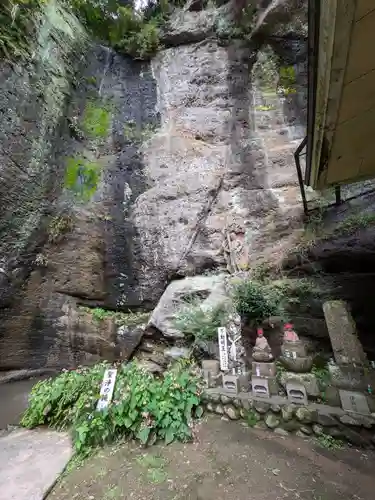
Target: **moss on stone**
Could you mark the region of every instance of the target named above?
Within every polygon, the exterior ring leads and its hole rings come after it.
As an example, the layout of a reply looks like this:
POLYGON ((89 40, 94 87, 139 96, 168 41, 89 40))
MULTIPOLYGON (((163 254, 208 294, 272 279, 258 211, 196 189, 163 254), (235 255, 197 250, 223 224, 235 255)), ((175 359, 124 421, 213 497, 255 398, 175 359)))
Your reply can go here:
POLYGON ((106 107, 98 104, 92 101, 87 103, 84 113, 82 121, 82 126, 83 130, 90 138, 105 139, 108 135, 110 126, 111 118, 111 114, 110 110, 106 107))
POLYGON ((67 160, 65 175, 64 187, 85 200, 89 200, 96 191, 97 189, 101 172, 101 165, 95 162, 90 161, 82 157, 72 157, 67 160))

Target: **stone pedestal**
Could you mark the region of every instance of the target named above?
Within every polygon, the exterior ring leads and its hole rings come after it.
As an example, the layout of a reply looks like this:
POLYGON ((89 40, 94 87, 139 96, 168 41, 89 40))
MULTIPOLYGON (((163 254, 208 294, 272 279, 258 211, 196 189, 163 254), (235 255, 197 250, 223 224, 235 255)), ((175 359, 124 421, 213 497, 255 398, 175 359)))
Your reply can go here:
POLYGON ((205 386, 208 388, 213 388, 221 385, 222 376, 220 372, 220 365, 219 361, 215 360, 202 360, 202 366, 203 378, 205 382, 205 386))
POLYGON ((310 371, 312 367, 313 363, 312 357, 306 355, 306 350, 304 344, 300 340, 296 340, 292 341, 284 340, 283 344, 281 347, 281 352, 282 354, 279 360, 285 367, 288 370, 298 373, 306 373, 310 371))
POLYGON ((348 307, 344 301, 336 300, 334 301, 328 301, 323 304, 323 309, 335 360, 338 365, 343 365, 354 364, 358 366, 367 365, 367 358, 358 337, 355 324, 348 307))
POLYGON ((264 397, 269 397, 273 395, 278 395, 278 385, 276 377, 270 376, 264 376, 260 377, 256 376, 252 376, 251 385, 252 383, 252 392, 253 396, 264 397))
POLYGON ((288 381, 286 384, 286 389, 288 400, 292 403, 294 403, 302 405, 307 405, 308 403, 307 394, 305 386, 303 384, 296 381, 288 381))
POLYGON ((222 375, 223 374, 219 373, 215 375, 209 370, 203 370, 203 377, 205 385, 208 388, 213 388, 218 387, 222 385, 222 375))
POLYGON ((328 365, 332 386, 338 389, 342 408, 347 411, 358 413, 369 414, 373 405, 373 398, 370 393, 374 392, 375 386, 375 371, 370 365, 357 334, 355 322, 350 312, 347 304, 343 301, 328 301, 323 306, 324 313, 334 355, 335 362, 328 365))
POLYGON ((263 397, 268 398, 270 397, 270 393, 269 382, 267 377, 261 377, 253 376, 252 379, 252 392, 253 396, 263 397))
POLYGON ((253 361, 252 364, 252 376, 263 377, 275 377, 277 372, 276 364, 273 362, 265 363, 267 362, 261 362, 253 361))
POLYGON ((250 373, 238 374, 226 374, 228 373, 222 375, 222 386, 226 391, 237 394, 239 392, 248 392, 250 384, 250 373))
POLYGON ((294 341, 285 341, 285 339, 281 347, 281 352, 283 357, 294 359, 298 357, 302 358, 306 357, 306 350, 304 344, 300 340, 294 341))
POLYGON ((220 365, 219 361, 215 360, 202 360, 202 370, 210 371, 212 374, 213 375, 218 375, 220 370, 220 365))
POLYGON ((295 358, 282 356, 278 359, 286 369, 293 372, 298 373, 308 373, 311 369, 313 365, 313 359, 310 357, 297 357, 295 358))
POLYGON ((306 390, 307 396, 310 397, 316 398, 320 396, 320 390, 317 378, 313 373, 301 373, 287 372, 283 372, 280 376, 280 383, 286 390, 286 384, 289 382, 295 382, 304 386, 306 390))
POLYGON ((227 391, 232 393, 237 394, 240 392, 240 380, 238 375, 227 374, 223 374, 222 378, 222 382, 223 388, 227 391))

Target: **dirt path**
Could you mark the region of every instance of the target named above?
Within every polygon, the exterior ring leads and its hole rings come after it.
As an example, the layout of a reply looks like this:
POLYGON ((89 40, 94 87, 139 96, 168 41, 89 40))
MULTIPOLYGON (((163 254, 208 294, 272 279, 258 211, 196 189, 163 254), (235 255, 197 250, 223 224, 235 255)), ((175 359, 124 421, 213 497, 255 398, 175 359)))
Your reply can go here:
POLYGON ((311 443, 298 438, 282 437, 266 432, 250 429, 237 422, 227 422, 211 416, 199 425, 195 442, 191 444, 174 444, 167 447, 159 446, 143 449, 133 444, 122 444, 104 450, 61 480, 49 497, 48 500, 228 500, 338 500, 342 498, 349 500, 370 500, 374 498, 375 482, 375 454, 353 450, 338 450, 334 452, 314 447, 311 443))

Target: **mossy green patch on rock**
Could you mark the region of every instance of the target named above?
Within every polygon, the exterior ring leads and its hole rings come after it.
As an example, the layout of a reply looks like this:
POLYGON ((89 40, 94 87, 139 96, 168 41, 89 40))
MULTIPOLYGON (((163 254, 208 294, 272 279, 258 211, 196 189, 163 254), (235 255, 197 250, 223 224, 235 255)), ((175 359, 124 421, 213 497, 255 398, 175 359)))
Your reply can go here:
POLYGON ((84 132, 91 138, 105 139, 108 135, 110 126, 111 118, 111 113, 109 108, 103 105, 101 105, 92 101, 89 101, 86 106, 83 117, 82 122, 82 127, 84 132))
POLYGON ((90 161, 82 157, 78 157, 74 158, 70 158, 67 160, 65 176, 64 187, 85 200, 89 200, 96 191, 98 185, 101 172, 101 165, 98 163, 90 161))

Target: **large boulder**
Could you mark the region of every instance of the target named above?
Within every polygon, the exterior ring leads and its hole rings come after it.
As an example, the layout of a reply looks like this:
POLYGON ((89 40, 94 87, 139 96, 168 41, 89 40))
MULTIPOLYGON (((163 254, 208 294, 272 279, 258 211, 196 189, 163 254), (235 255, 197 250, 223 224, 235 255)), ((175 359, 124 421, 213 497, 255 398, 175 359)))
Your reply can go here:
POLYGON ((177 329, 175 325, 176 317, 179 311, 192 301, 199 301, 201 307, 206 310, 223 305, 230 306, 230 300, 226 292, 225 281, 226 283, 226 275, 215 275, 211 276, 201 276, 189 277, 179 280, 173 281, 167 288, 153 312, 148 325, 155 327, 166 337, 178 339, 184 337, 184 333, 177 329))

